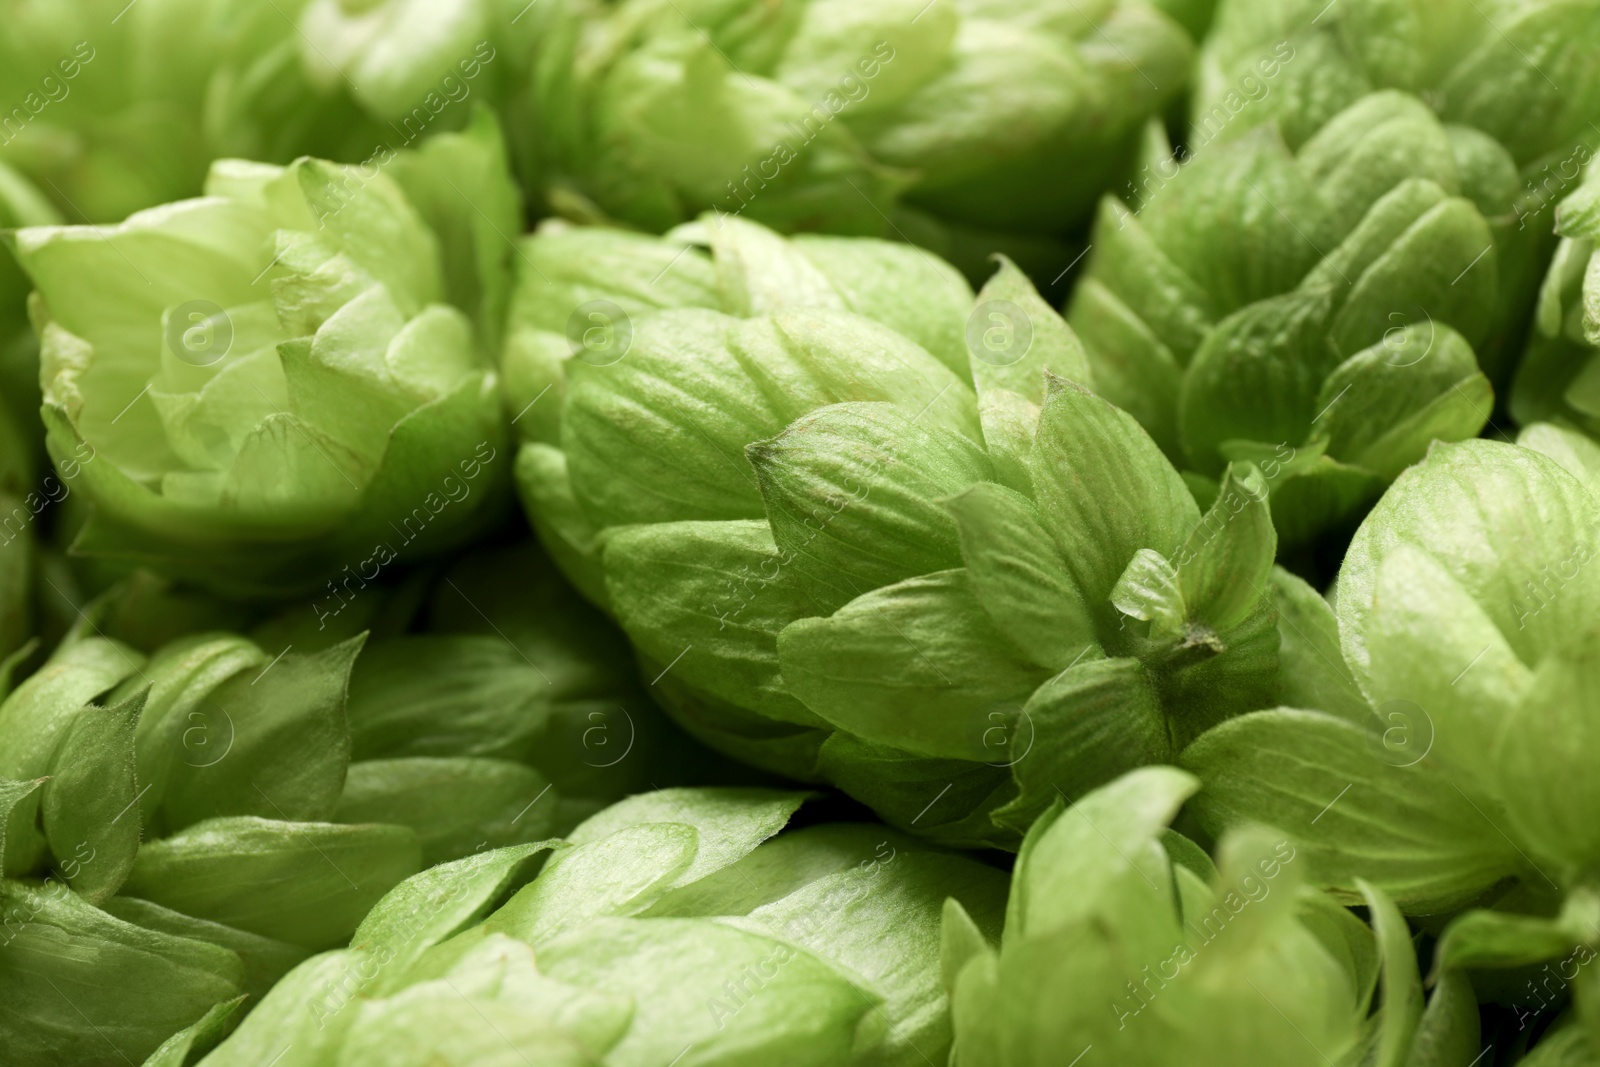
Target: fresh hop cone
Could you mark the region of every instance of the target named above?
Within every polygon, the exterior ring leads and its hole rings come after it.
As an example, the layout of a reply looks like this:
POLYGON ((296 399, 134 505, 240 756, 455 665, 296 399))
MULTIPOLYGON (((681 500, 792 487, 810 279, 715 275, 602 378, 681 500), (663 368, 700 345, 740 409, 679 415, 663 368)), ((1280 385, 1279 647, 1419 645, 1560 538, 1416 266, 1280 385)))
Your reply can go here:
MULTIPOLYGON (((1000 871, 871 824, 819 824, 779 834, 805 795, 764 790, 668 789, 636 796, 601 811, 561 841, 503 849, 432 869, 401 884, 373 908, 347 948, 312 958, 286 977, 228 1040, 200 1062, 210 1067, 442 1063, 583 1065, 602 1063, 670 1064, 690 1050, 695 1062, 786 1063, 800 1067, 945 1062, 952 1037, 939 966, 939 914, 948 897, 969 910, 979 937, 994 938, 1003 914, 1006 878, 1000 871)), ((214 1018, 173 1039, 186 1052, 216 1039, 214 1018)))
MULTIPOLYGON (((1600 469, 1589 463, 1594 447, 1585 437, 1545 426, 1527 430, 1521 446, 1481 440, 1439 447, 1395 482, 1359 530, 1344 561, 1337 588, 1338 633, 1348 673, 1329 674, 1313 703, 1241 716, 1201 737, 1182 758, 1205 782, 1195 806, 1200 822, 1211 832, 1246 823, 1295 827, 1311 880, 1355 900, 1360 878, 1381 887, 1410 915, 1446 915, 1472 904, 1537 900, 1536 914, 1553 917, 1567 900, 1581 929, 1593 914, 1591 871, 1600 859, 1599 796, 1587 757, 1596 742, 1600 663, 1594 616, 1600 600, 1600 469)), ((1526 952, 1519 933, 1496 958, 1526 952)), ((1527 955, 1529 963, 1556 952, 1527 955)))
POLYGON ((752 223, 721 217, 659 239, 606 230, 553 228, 528 240, 504 365, 516 424, 527 438, 517 459, 518 484, 544 543, 584 592, 615 615, 638 648, 654 693, 692 732, 735 757, 800 778, 833 781, 896 824, 955 843, 1012 843, 1062 789, 1072 795, 1137 765, 1169 759, 1199 732, 1235 713, 1276 704, 1295 675, 1279 663, 1318 654, 1290 630, 1281 653, 1275 596, 1312 615, 1322 602, 1307 586, 1271 567, 1276 544, 1263 473, 1247 463, 1231 466, 1205 509, 1138 422, 1089 390, 1090 370, 1074 334, 1007 262, 975 299, 956 271, 914 248, 867 239, 782 238, 752 223))
POLYGON ((1572 430, 1539 423, 1523 432, 1520 445, 1478 440, 1438 447, 1388 489, 1352 541, 1337 583, 1337 634, 1319 625, 1330 668, 1295 706, 1247 714, 1220 725, 1192 744, 1181 760, 1204 784, 1188 810, 1207 833, 1224 834, 1267 825, 1294 833, 1306 879, 1352 905, 1383 893, 1404 912, 1444 928, 1432 952, 1434 974, 1471 969, 1473 986, 1514 1014, 1519 1033, 1550 1008, 1553 998, 1576 1001, 1576 1016, 1544 1038, 1526 1063, 1586 1062, 1589 1037, 1578 1021, 1593 1007, 1594 988, 1584 976, 1600 937, 1600 906, 1591 875, 1600 859, 1599 798, 1588 754, 1595 748, 1600 657, 1594 617, 1600 600, 1600 469, 1592 440, 1572 430))
POLYGON ((1490 383, 1507 383, 1548 249, 1551 174, 1574 177, 1600 135, 1589 123, 1600 97, 1591 57, 1600 43, 1600 25, 1592 4, 1549 2, 1507 6, 1487 15, 1477 4, 1271 3, 1224 3, 1202 52, 1184 153, 1175 159, 1157 131, 1137 178, 1101 205, 1086 276, 1073 295, 1070 320, 1083 338, 1105 395, 1139 417, 1173 460, 1195 476, 1216 478, 1230 459, 1272 457, 1283 473, 1270 479, 1276 521, 1287 546, 1308 543, 1329 530, 1349 531, 1393 477, 1424 454, 1430 440, 1472 438, 1483 428, 1495 405, 1490 383))
POLYGON ((635 0, 625 3, 568 3, 526 16, 542 20, 525 106, 530 115, 514 126, 532 174, 556 207, 570 214, 605 217, 660 231, 710 209, 738 213, 777 228, 904 236, 952 254, 967 251, 977 273, 996 242, 1020 257, 1085 221, 1097 196, 1131 166, 1143 122, 1183 92, 1194 47, 1183 27, 1152 5, 1121 0, 1083 0, 1077 4, 880 2, 722 3, 635 0))
POLYGON ((1362 886, 1371 926, 1308 883, 1307 859, 1293 840, 1275 832, 1248 828, 1223 837, 1213 858, 1166 825, 1199 783, 1173 768, 1148 768, 1126 775, 1063 810, 1059 803, 1031 828, 1018 859, 1000 946, 990 947, 987 931, 954 900, 945 906, 943 962, 955 1026, 955 1062, 1010 1067, 1086 1062, 1217 1067, 1244 1063, 1296 1067, 1362 1062, 1466 1062, 1480 1051, 1480 1020, 1471 980, 1455 967, 1439 966, 1426 1005, 1410 931, 1393 902, 1378 888, 1362 886))
POLYGON ((205 197, 141 212, 118 226, 27 228, 15 235, 16 250, 35 285, 48 444, 59 471, 95 506, 76 551, 134 563, 244 596, 281 596, 313 589, 348 565, 370 578, 392 561, 439 552, 460 542, 493 516, 509 471, 500 404, 489 354, 496 347, 516 208, 494 125, 485 115, 471 130, 350 167, 303 159, 285 167, 226 160, 213 166, 205 197))

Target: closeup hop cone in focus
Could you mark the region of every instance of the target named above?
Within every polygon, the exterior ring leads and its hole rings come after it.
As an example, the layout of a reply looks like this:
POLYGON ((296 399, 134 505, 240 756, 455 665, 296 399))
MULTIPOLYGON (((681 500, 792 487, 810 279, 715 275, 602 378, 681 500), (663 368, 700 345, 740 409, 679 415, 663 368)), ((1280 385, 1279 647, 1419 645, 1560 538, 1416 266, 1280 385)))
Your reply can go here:
POLYGON ((232 161, 214 164, 205 197, 140 212, 118 226, 26 228, 15 235, 16 254, 33 280, 49 449, 61 476, 83 492, 94 509, 74 551, 140 565, 246 596, 280 596, 313 589, 348 565, 365 571, 451 547, 495 515, 509 464, 491 354, 497 346, 516 206, 493 121, 482 115, 471 130, 354 167, 303 159, 287 167, 232 161))
POLYGON ((252 1003, 310 953, 343 945, 382 895, 423 867, 563 834, 627 794, 690 774, 697 757, 640 694, 608 628, 528 550, 495 552, 453 567, 428 591, 370 590, 331 626, 302 604, 242 633, 207 628, 174 636, 172 629, 243 622, 249 613, 141 575, 88 608, 84 629, 0 701, 0 875, 0 998, 0 1035, 7 1063, 80 1065, 124 1062, 93 1029, 77 1029, 74 1005, 91 1013, 125 1055, 143 1056, 218 1004, 252 1003), (416 631, 408 604, 426 601, 427 629, 416 631), (45 980, 72 991, 72 1003, 48 995, 45 980), (479 609, 495 612, 499 628, 485 624, 479 609), (499 591, 515 578, 516 599, 499 591))
POLYGON ((919 250, 869 239, 782 237, 754 224, 722 217, 660 239, 613 231, 555 227, 528 240, 508 335, 505 375, 523 444, 516 475, 532 520, 553 555, 586 594, 609 609, 636 644, 654 692, 689 730, 729 754, 800 779, 826 779, 868 803, 891 823, 958 844, 1012 843, 1061 790, 1077 793, 1135 765, 1167 759, 1207 727, 1242 711, 1274 705, 1300 675, 1280 663, 1317 654, 1296 633, 1280 651, 1277 599, 1309 618, 1328 609, 1309 587, 1272 566, 1276 542, 1262 473, 1247 463, 1231 467, 1207 511, 1135 420, 1085 388, 1089 370, 1073 333, 1008 263, 975 298, 957 273, 919 250))
POLYGON ((1090 0, 1068 5, 1015 0, 996 3, 823 0, 774 4, 632 0, 554 5, 527 18, 542 20, 524 104, 528 122, 512 127, 527 170, 559 211, 662 231, 710 209, 739 214, 782 230, 815 230, 895 236, 929 245, 978 273, 995 246, 1025 261, 1055 262, 1051 242, 1085 221, 1097 196, 1132 165, 1142 123, 1182 94, 1194 49, 1188 34, 1173 18, 1141 0, 1090 0))
POLYGON ((1389 481, 1424 454, 1430 440, 1474 437, 1492 417, 1494 384, 1506 385, 1549 244, 1550 213, 1534 182, 1587 153, 1600 135, 1587 121, 1600 99, 1591 59, 1600 42, 1600 17, 1591 4, 1554 2, 1499 6, 1492 17, 1469 4, 1267 3, 1224 3, 1201 55, 1185 155, 1175 158, 1154 132, 1145 165, 1120 200, 1102 203, 1085 278, 1073 294, 1071 315, 1106 395, 1136 415, 1190 477, 1215 479, 1230 459, 1269 463, 1274 515, 1287 546, 1306 544, 1329 530, 1350 529, 1389 481))
POLYGON ((1017 1067, 1061 1064, 1092 1049, 1097 1062, 1146 1065, 1189 1063, 1209 1067, 1244 1064, 1304 1067, 1332 1064, 1466 1064, 1480 1049, 1480 1021, 1471 983, 1459 970, 1441 971, 1426 1006, 1416 956, 1404 918, 1380 889, 1363 887, 1372 928, 1330 897, 1306 885, 1305 861, 1292 840, 1262 830, 1241 830, 1221 839, 1214 862, 1200 847, 1165 826, 1199 783, 1173 768, 1148 768, 1126 775, 1063 810, 1059 803, 1033 824, 1018 859, 999 948, 954 900, 946 906, 943 962, 957 1037, 954 1063, 1017 1067))
POLYGON ((872 824, 822 823, 780 833, 805 795, 765 790, 667 789, 630 798, 596 814, 561 841, 503 849, 432 869, 401 884, 376 906, 346 948, 310 959, 281 982, 229 1040, 200 1062, 208 1067, 278 1063, 280 1067, 447 1063, 552 1065, 710 1063, 909 1065, 944 1061, 952 1036, 939 969, 939 915, 948 897, 970 911, 976 936, 995 936, 1005 905, 1005 874, 872 824))

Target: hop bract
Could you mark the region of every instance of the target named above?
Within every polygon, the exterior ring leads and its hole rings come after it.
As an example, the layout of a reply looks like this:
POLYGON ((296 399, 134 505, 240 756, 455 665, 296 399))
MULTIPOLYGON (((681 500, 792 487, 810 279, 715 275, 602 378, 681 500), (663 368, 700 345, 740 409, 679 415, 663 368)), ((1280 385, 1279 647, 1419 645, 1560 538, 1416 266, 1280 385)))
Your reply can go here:
MULTIPOLYGON (((661 240, 602 230, 553 230, 529 240, 505 367, 524 434, 517 477, 537 530, 582 589, 613 612, 640 650, 656 694, 695 733, 728 753, 795 777, 832 780, 894 822, 950 841, 1010 843, 1063 789, 1072 795, 1136 765, 1159 761, 1219 720, 1277 702, 1294 672, 1282 671, 1276 600, 1321 602, 1305 584, 1271 568, 1276 544, 1262 473, 1247 463, 1230 468, 1203 508, 1143 428, 1081 383, 1091 379, 1077 338, 1009 263, 975 298, 953 269, 914 249, 869 239, 783 238, 753 223, 721 218, 661 240)), ((1316 656, 1302 641, 1288 640, 1287 657, 1316 656)))
POLYGON ((437 140, 417 155, 390 153, 353 168, 305 158, 287 167, 224 160, 213 166, 204 197, 141 212, 118 226, 30 228, 16 235, 16 251, 35 284, 48 443, 60 473, 85 491, 96 511, 78 541, 78 551, 130 561, 248 595, 275 595, 316 584, 349 565, 369 579, 391 561, 454 545, 492 512, 502 471, 502 416, 487 350, 496 334, 493 293, 507 245, 478 221, 478 209, 462 195, 451 201, 451 173, 493 129, 480 126, 475 133, 437 140))

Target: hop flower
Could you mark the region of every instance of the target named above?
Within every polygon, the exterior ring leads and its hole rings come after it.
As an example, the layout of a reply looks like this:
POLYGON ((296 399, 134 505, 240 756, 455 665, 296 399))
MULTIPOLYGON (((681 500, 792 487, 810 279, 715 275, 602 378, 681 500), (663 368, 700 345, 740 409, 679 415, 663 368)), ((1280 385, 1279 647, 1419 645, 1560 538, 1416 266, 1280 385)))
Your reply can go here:
POLYGON ((1444 914, 1494 897, 1519 880, 1538 895, 1586 893, 1586 875, 1600 856, 1592 814, 1600 804, 1582 755, 1595 731, 1596 603, 1600 603, 1600 509, 1592 442, 1578 433, 1545 425, 1526 430, 1521 445, 1476 440, 1437 448, 1396 481, 1356 533, 1337 581, 1338 634, 1348 671, 1329 675, 1318 712, 1286 708, 1249 714, 1221 725, 1194 743, 1182 760, 1206 782, 1195 808, 1202 824, 1215 831, 1244 821, 1299 827, 1311 879, 1354 900, 1362 877, 1385 890, 1411 915, 1444 914))
POLYGON ((1075 336, 1008 263, 976 298, 953 269, 914 249, 867 239, 782 238, 750 222, 721 218, 661 240, 601 230, 555 230, 531 238, 507 347, 506 374, 527 442, 517 460, 518 480, 535 526, 577 584, 616 616, 639 649, 655 691, 691 730, 726 752, 797 777, 828 779, 871 804, 892 822, 954 842, 1011 842, 1062 789, 1078 792, 1132 766, 1163 759, 1213 722, 1278 699, 1279 638, 1270 590, 1317 599, 1302 583, 1271 570, 1275 544, 1262 473, 1245 463, 1230 469, 1207 513, 1136 421, 1087 389, 1088 369, 1075 336))
POLYGON ((82 629, 0 703, 0 913, 7 966, 0 969, 0 996, 21 1007, 7 1020, 7 1050, 41 1064, 122 1063, 96 1030, 71 1023, 80 1005, 128 1056, 142 1056, 213 1009, 232 1011, 241 995, 256 999, 312 952, 345 944, 374 903, 419 868, 566 833, 642 785, 680 780, 704 762, 645 700, 625 663, 619 669, 616 637, 531 548, 485 554, 445 571, 433 589, 370 590, 326 627, 304 603, 270 616, 139 574, 88 607, 82 629), (73 1001, 26 998, 42 975, 73 992, 73 1001), (428 632, 408 632, 422 603, 431 625, 428 632))
POLYGON ((1103 392, 1137 416, 1173 459, 1194 476, 1215 477, 1230 459, 1274 457, 1274 515, 1287 547, 1307 545, 1329 530, 1350 529, 1398 472, 1422 457, 1430 441, 1475 437, 1494 408, 1490 382, 1504 384, 1531 309, 1551 203, 1543 188, 1551 172, 1574 175, 1595 144, 1590 121, 1600 98, 1589 58, 1600 39, 1592 5, 1547 0, 1485 11, 1472 5, 1236 1, 1222 4, 1200 54, 1184 157, 1174 159, 1159 133, 1152 134, 1144 167, 1124 191, 1135 213, 1113 199, 1101 204, 1087 276, 1074 293, 1070 319, 1084 340, 1103 392))
POLYGON ((1192 478, 1215 478, 1231 460, 1255 460, 1268 475, 1277 527, 1287 546, 1303 546, 1331 528, 1350 527, 1400 471, 1423 456, 1432 441, 1474 437, 1490 417, 1494 392, 1473 351, 1501 328, 1500 243, 1517 184, 1514 163, 1504 148, 1474 130, 1445 126, 1416 98, 1389 89, 1360 98, 1292 150, 1272 125, 1199 146, 1182 166, 1168 159, 1144 188, 1136 214, 1109 197, 1098 216, 1088 273, 1074 293, 1070 315, 1107 397, 1127 407, 1192 478))
POLYGON ((0 115, 0 157, 35 179, 60 210, 74 220, 99 223, 118 221, 135 211, 197 194, 213 159, 224 156, 281 161, 305 154, 344 159, 362 158, 384 133, 341 86, 326 91, 313 83, 299 56, 296 18, 306 0, 262 4, 246 0, 138 0, 64 0, 51 4, 6 3, 6 34, 0 40, 0 96, 9 110, 0 115))
POLYGON ((286 167, 224 160, 213 166, 205 197, 138 213, 119 226, 28 228, 16 235, 17 252, 36 287, 48 445, 58 465, 81 464, 74 476, 96 509, 76 545, 84 553, 126 560, 246 595, 281 595, 315 587, 346 565, 369 570, 456 544, 495 513, 504 421, 488 353, 498 335, 497 301, 516 197, 467 200, 451 170, 501 159, 493 124, 486 119, 466 134, 439 137, 418 153, 388 153, 355 167, 304 159, 286 167))

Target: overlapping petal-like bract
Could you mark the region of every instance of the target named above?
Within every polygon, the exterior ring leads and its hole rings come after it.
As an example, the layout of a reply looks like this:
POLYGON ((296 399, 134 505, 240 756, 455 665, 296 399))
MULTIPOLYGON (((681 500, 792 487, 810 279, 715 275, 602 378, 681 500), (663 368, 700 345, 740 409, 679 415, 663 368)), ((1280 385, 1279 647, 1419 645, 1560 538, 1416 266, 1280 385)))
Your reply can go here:
MULTIPOLYGON (((523 444, 517 481, 538 532, 576 584, 617 618, 637 646, 656 694, 692 732, 731 755, 796 777, 833 781, 896 823, 950 842, 1012 844, 1061 789, 1073 795, 1130 767, 1165 759, 1213 723, 1284 698, 1276 600, 1318 599, 1303 583, 1271 568, 1276 543, 1260 471, 1237 464, 1203 509, 1143 428, 1085 386, 1089 372, 1076 337, 1008 263, 976 298, 952 269, 917 249, 868 239, 782 238, 752 223, 720 218, 661 240, 613 231, 554 228, 530 238, 507 344, 505 375, 523 444)), ((1316 658, 1303 641, 1291 640, 1281 655, 1316 658)))
POLYGON ((545 11, 523 133, 527 168, 557 207, 570 214, 606 217, 660 231, 710 209, 738 213, 780 229, 910 236, 981 275, 986 255, 997 246, 1030 266, 1056 254, 1051 239, 1084 222, 1097 196, 1128 169, 1142 123, 1182 92, 1194 46, 1175 20, 1142 0, 1086 0, 1072 5, 1013 0, 977 4, 832 0, 780 3, 632 0, 622 4, 575 3, 545 11))
POLYGON ((1442 971, 1426 1008, 1413 945, 1404 919, 1380 889, 1364 887, 1372 928, 1306 883, 1305 859, 1291 839, 1263 830, 1243 830, 1220 841, 1215 864, 1195 843, 1165 827, 1199 783, 1181 771, 1158 767, 1132 772, 1062 810, 1059 804, 1033 826, 1019 856, 998 950, 954 901, 945 909, 944 960, 957 1039, 953 1063, 1033 1067, 1069 1062, 1074 1055, 1129 1067, 1276 1065, 1463 1063, 1479 1051, 1479 1018, 1471 984, 1459 971, 1442 971))
POLYGON ((370 579, 392 560, 432 553, 458 543, 493 515, 507 471, 499 397, 489 355, 497 343, 509 230, 516 228, 515 195, 494 166, 504 167, 494 126, 486 118, 470 130, 351 168, 305 158, 287 167, 224 160, 213 167, 205 197, 140 212, 118 226, 30 228, 16 234, 16 249, 36 288, 48 445, 60 473, 83 491, 95 510, 75 547, 83 553, 133 562, 247 596, 280 596, 313 589, 348 565, 370 579), (468 197, 453 173, 476 168, 501 195, 468 197))
POLYGON ((1005 875, 968 858, 944 853, 872 824, 823 824, 779 834, 805 795, 768 790, 669 789, 636 796, 597 813, 562 840, 489 852, 427 871, 395 888, 367 917, 348 948, 310 959, 283 980, 234 1034, 200 1063, 213 1067, 273 1062, 283 1067, 348 1067, 379 1061, 397 1066, 441 1063, 585 1065, 626 1063, 664 1067, 674 1062, 897 1065, 943 1062, 951 1040, 947 1001, 939 981, 939 913, 948 897, 968 908, 980 937, 996 935, 1004 907, 1005 875), (536 878, 529 872, 554 847, 536 878))

